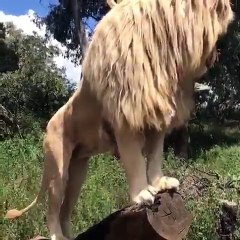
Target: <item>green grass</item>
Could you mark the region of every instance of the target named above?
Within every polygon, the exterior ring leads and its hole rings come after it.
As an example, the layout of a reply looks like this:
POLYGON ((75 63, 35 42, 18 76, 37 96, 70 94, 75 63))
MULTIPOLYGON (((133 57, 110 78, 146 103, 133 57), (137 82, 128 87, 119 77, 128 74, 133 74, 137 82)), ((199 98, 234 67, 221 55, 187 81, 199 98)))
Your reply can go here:
MULTIPOLYGON (((194 221, 187 238, 192 240, 213 239, 218 239, 215 231, 217 222, 216 220, 220 204, 220 200, 225 200, 234 201, 239 204, 240 191, 240 146, 236 145, 237 146, 221 147, 216 146, 206 152, 201 154, 188 168, 184 173, 184 166, 181 171, 182 177, 182 181, 189 174, 200 178, 205 184, 205 186, 201 192, 202 195, 197 198, 187 200, 187 206, 194 215, 194 221), (228 188, 227 183, 233 182, 233 188, 228 188)), ((240 235, 236 232, 238 238, 235 239, 240 239, 240 235)), ((238 224, 238 232, 240 229, 240 225, 238 224)))
MULTIPOLYGON (((195 148, 195 156, 186 163, 176 158, 170 153, 165 156, 164 169, 172 175, 178 177, 182 183, 187 176, 192 175, 203 178, 207 181, 206 187, 202 191, 202 195, 196 198, 186 197, 187 207, 194 215, 194 220, 188 235, 188 239, 194 240, 207 239, 212 240, 217 239, 215 232, 216 213, 220 199, 232 200, 239 203, 239 192, 235 189, 240 187, 240 178, 240 154, 239 135, 235 136, 236 141, 230 143, 226 141, 224 144, 217 143, 217 146, 210 138, 209 142, 211 146, 206 147, 207 135, 205 133, 203 137, 206 148, 200 151, 200 146, 193 142, 199 149, 195 148), (236 180, 234 188, 227 188, 223 185, 232 180, 236 180), (219 179, 204 173, 213 172, 219 175, 219 179)), ((7 240, 24 240, 38 234, 47 236, 47 232, 45 216, 46 203, 41 204, 34 208, 17 220, 11 221, 3 219, 7 209, 24 207, 32 201, 39 188, 39 184, 42 170, 42 139, 35 136, 29 136, 24 139, 16 139, 0 142, 0 239, 7 240)), ((87 180, 83 187, 83 189, 73 216, 74 228, 75 233, 79 233, 109 214, 114 211, 128 204, 128 200, 127 189, 124 175, 119 163, 107 156, 100 155, 93 158, 91 162, 87 180)), ((237 239, 240 239, 239 234, 237 239)))

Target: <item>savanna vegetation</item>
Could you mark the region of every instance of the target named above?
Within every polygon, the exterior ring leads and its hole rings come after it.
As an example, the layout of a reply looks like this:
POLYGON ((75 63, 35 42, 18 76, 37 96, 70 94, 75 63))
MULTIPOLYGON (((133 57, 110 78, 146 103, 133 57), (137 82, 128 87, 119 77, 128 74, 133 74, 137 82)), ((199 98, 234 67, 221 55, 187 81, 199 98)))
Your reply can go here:
MULTIPOLYGON (((91 32, 89 21, 95 24, 109 10, 104 1, 93 1, 85 0, 71 1, 78 4, 78 15, 81 25, 76 31, 71 2, 59 0, 59 4, 49 6, 49 14, 43 18, 36 18, 36 25, 47 24, 47 33, 44 39, 36 34, 29 36, 24 34, 11 23, 6 24, 0 23, 0 216, 0 239, 7 240, 18 240, 27 239, 35 235, 46 235, 45 218, 46 203, 41 204, 19 219, 14 221, 2 219, 6 210, 13 207, 21 208, 31 201, 37 192, 43 167, 42 140, 44 129, 48 121, 57 109, 65 103, 74 90, 75 85, 67 79, 64 69, 59 69, 52 59, 60 53, 56 47, 45 45, 51 34, 68 49, 66 57, 71 57, 78 65, 82 55, 83 35, 84 28, 91 32)), ((237 1, 233 1, 233 6, 236 13, 236 18, 227 35, 218 42, 219 60, 202 81, 211 87, 211 91, 197 96, 196 100, 197 110, 189 125, 191 155, 185 161, 175 156, 170 148, 165 152, 164 170, 182 181, 181 192, 186 200, 187 207, 194 215, 194 220, 187 239, 191 240, 240 239, 240 218, 238 214, 237 228, 232 236, 228 238, 220 238, 217 229, 220 200, 235 201, 239 206, 240 192, 240 23, 240 10, 237 1)), ((124 174, 118 162, 107 155, 94 156, 91 162, 87 181, 84 185, 77 207, 74 213, 74 232, 79 233, 117 209, 127 204, 128 199, 124 174)))

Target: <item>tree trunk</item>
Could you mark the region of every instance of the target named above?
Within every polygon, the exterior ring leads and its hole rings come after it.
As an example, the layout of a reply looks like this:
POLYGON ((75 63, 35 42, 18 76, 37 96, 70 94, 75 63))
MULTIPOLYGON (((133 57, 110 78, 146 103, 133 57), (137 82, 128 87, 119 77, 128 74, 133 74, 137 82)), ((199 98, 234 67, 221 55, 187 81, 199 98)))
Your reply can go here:
POLYGON ((173 192, 163 192, 165 193, 160 193, 156 196, 154 205, 148 206, 142 206, 134 205, 124 208, 113 213, 97 224, 91 227, 86 231, 78 235, 74 240, 165 240, 178 240, 182 239, 186 236, 192 221, 192 216, 185 208, 183 200, 179 193, 173 192))

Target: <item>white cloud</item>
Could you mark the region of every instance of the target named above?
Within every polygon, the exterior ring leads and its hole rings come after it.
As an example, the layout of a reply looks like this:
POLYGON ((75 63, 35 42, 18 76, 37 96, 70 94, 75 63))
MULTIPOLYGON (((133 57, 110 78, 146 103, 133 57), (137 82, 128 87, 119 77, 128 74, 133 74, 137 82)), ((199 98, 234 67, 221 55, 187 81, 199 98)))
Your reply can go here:
MULTIPOLYGON (((28 10, 27 14, 18 16, 6 14, 2 11, 0 11, 0 22, 13 22, 13 23, 17 28, 22 29, 24 33, 29 35, 33 34, 33 31, 37 32, 42 38, 45 34, 45 26, 44 26, 40 29, 33 23, 34 13, 34 11, 30 9, 31 10, 28 10)), ((69 79, 76 82, 79 82, 80 78, 80 69, 82 69, 78 66, 75 67, 73 63, 68 59, 67 59, 62 56, 59 56, 54 58, 54 60, 58 67, 65 67, 66 69, 66 74, 68 78, 69 79)), ((51 38, 48 44, 55 45, 53 46, 57 46, 62 50, 60 51, 65 52, 66 48, 62 46, 59 42, 52 38, 51 38)))

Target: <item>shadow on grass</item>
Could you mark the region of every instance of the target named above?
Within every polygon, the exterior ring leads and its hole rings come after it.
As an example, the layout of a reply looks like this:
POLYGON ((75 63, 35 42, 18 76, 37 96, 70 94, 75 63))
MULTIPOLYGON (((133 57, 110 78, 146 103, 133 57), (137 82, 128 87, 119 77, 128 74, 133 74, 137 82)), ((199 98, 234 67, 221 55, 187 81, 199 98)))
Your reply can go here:
POLYGON ((212 124, 203 124, 201 128, 196 126, 191 126, 189 131, 190 135, 191 142, 190 145, 191 151, 190 156, 191 154, 191 158, 195 158, 197 156, 202 152, 208 150, 217 145, 218 146, 231 146, 240 143, 240 126, 236 127, 232 127, 220 126, 214 123, 210 123, 212 124))

